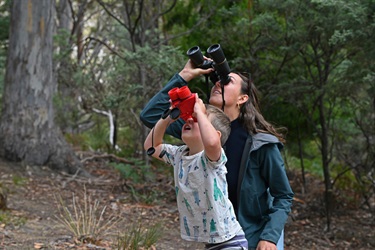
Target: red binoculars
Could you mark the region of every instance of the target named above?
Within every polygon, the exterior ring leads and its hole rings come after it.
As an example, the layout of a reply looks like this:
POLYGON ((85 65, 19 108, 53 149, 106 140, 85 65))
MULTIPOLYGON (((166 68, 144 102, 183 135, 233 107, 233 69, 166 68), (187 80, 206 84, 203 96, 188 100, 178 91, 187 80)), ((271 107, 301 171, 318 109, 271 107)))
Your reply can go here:
MULTIPOLYGON (((196 100, 196 94, 191 93, 190 89, 186 85, 180 88, 176 87, 172 89, 168 92, 170 99, 172 109, 168 109, 162 114, 161 119, 165 119, 169 116, 174 120, 180 117, 185 121, 191 118, 196 122, 198 121, 195 117, 191 117, 194 111, 194 107, 196 100)), ((153 139, 152 140, 152 146, 147 150, 147 154, 150 156, 155 153, 155 149, 153 146, 153 139)), ((161 159, 165 153, 164 149, 159 156, 161 159)))
POLYGON ((172 89, 168 92, 172 106, 172 110, 169 112, 172 119, 176 119, 180 116, 186 122, 189 118, 193 118, 195 122, 197 121, 195 117, 191 117, 194 111, 194 107, 196 99, 196 94, 192 93, 191 93, 190 89, 186 86, 184 86, 180 88, 176 87, 172 89))

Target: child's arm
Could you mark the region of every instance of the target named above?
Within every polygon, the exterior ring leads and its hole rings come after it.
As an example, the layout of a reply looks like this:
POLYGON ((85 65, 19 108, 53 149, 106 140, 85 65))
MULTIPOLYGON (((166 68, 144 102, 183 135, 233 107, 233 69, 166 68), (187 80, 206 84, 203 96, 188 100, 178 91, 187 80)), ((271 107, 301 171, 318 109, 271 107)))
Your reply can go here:
POLYGON ((202 100, 201 100, 196 93, 196 102, 194 108, 195 115, 198 123, 202 140, 204 146, 204 150, 207 157, 212 161, 218 161, 221 156, 221 149, 220 132, 215 129, 211 123, 206 113, 206 109, 204 104, 202 100))
POLYGON ((162 160, 159 156, 161 152, 162 149, 163 137, 168 126, 174 120, 172 120, 169 115, 168 117, 164 119, 160 119, 150 131, 144 143, 144 149, 147 150, 152 147, 155 149, 155 152, 151 155, 155 158, 162 160))

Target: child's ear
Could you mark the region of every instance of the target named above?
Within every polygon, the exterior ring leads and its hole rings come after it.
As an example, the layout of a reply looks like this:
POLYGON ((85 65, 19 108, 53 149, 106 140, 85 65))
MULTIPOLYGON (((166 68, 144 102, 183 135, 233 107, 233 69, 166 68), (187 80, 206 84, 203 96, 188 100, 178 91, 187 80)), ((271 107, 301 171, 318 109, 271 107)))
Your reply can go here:
POLYGON ((219 136, 219 142, 222 147, 224 145, 221 145, 221 138, 222 134, 221 131, 217 130, 217 132, 219 136))
POLYGON ((217 131, 217 132, 220 138, 221 138, 222 133, 218 130, 217 131))

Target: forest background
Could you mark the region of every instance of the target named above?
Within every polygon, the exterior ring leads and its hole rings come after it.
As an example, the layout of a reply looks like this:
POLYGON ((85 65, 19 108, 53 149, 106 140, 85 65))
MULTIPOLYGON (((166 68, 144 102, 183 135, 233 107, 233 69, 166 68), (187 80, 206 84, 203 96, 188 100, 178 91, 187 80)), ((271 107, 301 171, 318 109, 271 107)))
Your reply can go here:
MULTIPOLYGON (((139 113, 148 101, 187 62, 186 50, 198 45, 204 53, 211 44, 220 44, 232 70, 249 72, 261 94, 261 109, 268 121, 288 129, 287 140, 283 154, 287 170, 297 175, 299 180, 298 193, 305 194, 312 188, 306 181, 306 175, 322 180, 322 214, 325 218, 325 230, 330 231, 332 218, 338 208, 359 209, 374 214, 375 172, 375 70, 374 22, 375 0, 312 0, 260 1, 242 0, 233 1, 121 0, 1 0, 0 5, 0 103, 2 110, 0 124, 0 157, 11 162, 20 162, 25 166, 47 166, 54 171, 83 175, 87 174, 77 152, 90 152, 118 160, 111 163, 124 179, 134 182, 153 182, 151 173, 167 167, 149 160, 142 147, 148 129, 139 121, 139 113)), ((188 84, 190 88, 205 100, 208 87, 203 77, 188 84)))

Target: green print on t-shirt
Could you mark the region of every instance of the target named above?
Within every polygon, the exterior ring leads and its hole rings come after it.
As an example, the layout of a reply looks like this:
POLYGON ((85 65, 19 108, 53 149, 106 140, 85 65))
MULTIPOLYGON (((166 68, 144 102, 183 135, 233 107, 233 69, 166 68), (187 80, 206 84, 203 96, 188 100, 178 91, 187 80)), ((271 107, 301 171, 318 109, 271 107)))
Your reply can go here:
POLYGON ((220 201, 221 205, 225 207, 225 201, 224 196, 220 189, 217 185, 217 182, 215 177, 214 182, 214 197, 215 201, 220 201))

